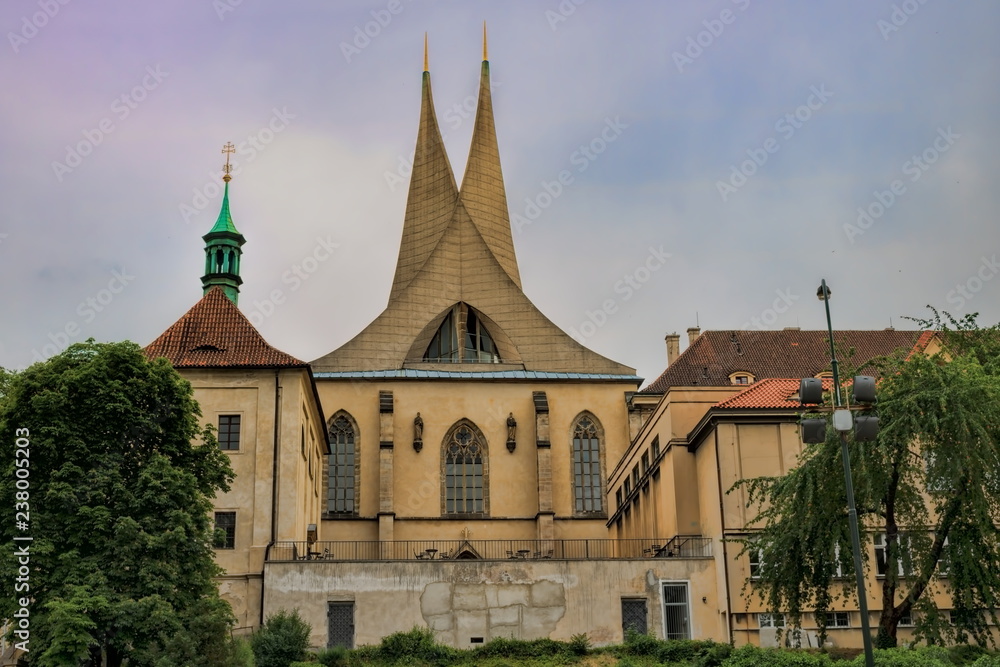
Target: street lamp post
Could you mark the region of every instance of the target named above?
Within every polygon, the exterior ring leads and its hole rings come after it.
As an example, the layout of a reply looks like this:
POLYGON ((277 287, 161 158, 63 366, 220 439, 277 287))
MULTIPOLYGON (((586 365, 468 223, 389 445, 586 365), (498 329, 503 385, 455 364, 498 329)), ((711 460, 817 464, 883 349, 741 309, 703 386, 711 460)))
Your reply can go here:
POLYGON ((852 543, 856 581, 863 636, 863 641, 867 667, 874 667, 874 662, 865 584, 863 572, 859 532, 848 446, 847 431, 851 430, 851 412, 842 408, 838 363, 836 356, 829 302, 831 293, 824 278, 817 293, 818 298, 824 302, 829 335, 834 391, 834 425, 838 432, 841 444, 846 493, 848 505, 848 517, 852 543))

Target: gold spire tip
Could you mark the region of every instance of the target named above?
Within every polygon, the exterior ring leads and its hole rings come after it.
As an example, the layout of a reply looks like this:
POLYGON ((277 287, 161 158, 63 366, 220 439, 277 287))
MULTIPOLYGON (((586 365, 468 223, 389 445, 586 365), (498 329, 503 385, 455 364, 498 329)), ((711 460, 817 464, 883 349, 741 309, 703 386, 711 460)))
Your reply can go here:
POLYGON ((425 31, 424 48, 424 71, 429 73, 428 43, 428 35, 425 31))
POLYGON ((488 60, 487 47, 487 31, 486 22, 484 19, 483 26, 483 60, 486 61, 488 60))
POLYGON ((223 177, 224 182, 228 183, 232 178, 230 174, 231 170, 229 155, 235 153, 235 148, 232 142, 227 142, 224 146, 221 152, 226 155, 226 162, 223 167, 224 176, 223 177))

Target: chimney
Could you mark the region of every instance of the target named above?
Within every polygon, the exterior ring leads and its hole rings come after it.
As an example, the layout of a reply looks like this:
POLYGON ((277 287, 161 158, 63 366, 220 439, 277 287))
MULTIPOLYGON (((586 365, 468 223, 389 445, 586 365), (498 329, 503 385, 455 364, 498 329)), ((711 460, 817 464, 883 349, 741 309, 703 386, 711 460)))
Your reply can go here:
POLYGON ((679 355, 679 344, 680 336, 676 333, 669 333, 665 337, 667 352, 667 362, 668 366, 672 364, 676 360, 679 355))
POLYGON ((687 329, 688 338, 689 346, 692 345, 699 336, 701 332, 700 327, 693 327, 687 329))

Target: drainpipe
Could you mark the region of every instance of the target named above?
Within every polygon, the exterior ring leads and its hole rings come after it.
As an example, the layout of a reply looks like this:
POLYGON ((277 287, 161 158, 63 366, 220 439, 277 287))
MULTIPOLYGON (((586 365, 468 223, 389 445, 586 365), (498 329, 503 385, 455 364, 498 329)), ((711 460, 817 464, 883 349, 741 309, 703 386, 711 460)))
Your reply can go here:
POLYGON ((265 550, 265 557, 262 565, 261 590, 260 626, 264 625, 264 596, 266 563, 269 557, 270 550, 276 541, 277 527, 277 511, 279 456, 279 440, 280 394, 279 371, 275 369, 275 377, 273 447, 272 482, 271 511, 271 529, 270 540, 265 550))
POLYGON ((719 458, 718 425, 714 430, 714 439, 716 459, 717 487, 719 499, 720 519, 721 528, 726 601, 727 615, 726 622, 729 641, 730 645, 734 645, 734 637, 732 623, 732 613, 730 591, 730 583, 728 563, 728 553, 725 539, 726 531, 723 496, 721 474, 721 463, 719 458))

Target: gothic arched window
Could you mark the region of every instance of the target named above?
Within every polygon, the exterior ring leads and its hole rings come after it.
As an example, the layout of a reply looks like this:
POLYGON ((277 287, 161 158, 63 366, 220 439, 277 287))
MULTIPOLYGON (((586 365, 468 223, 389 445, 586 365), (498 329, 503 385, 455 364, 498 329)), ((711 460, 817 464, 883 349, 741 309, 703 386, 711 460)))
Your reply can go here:
POLYGON ((442 459, 443 465, 443 514, 488 514, 488 467, 486 441, 480 430, 467 420, 463 420, 450 429, 443 443, 442 459))
POLYGON ((576 420, 572 436, 572 461, 574 500, 574 512, 579 514, 603 513, 603 493, 601 455, 601 429, 595 417, 586 413, 576 420))
POLYGON ((328 458, 328 498, 327 513, 332 514, 356 514, 357 509, 356 496, 357 455, 356 446, 358 435, 354 421, 346 412, 342 411, 332 417, 329 423, 329 432, 331 453, 328 458))

